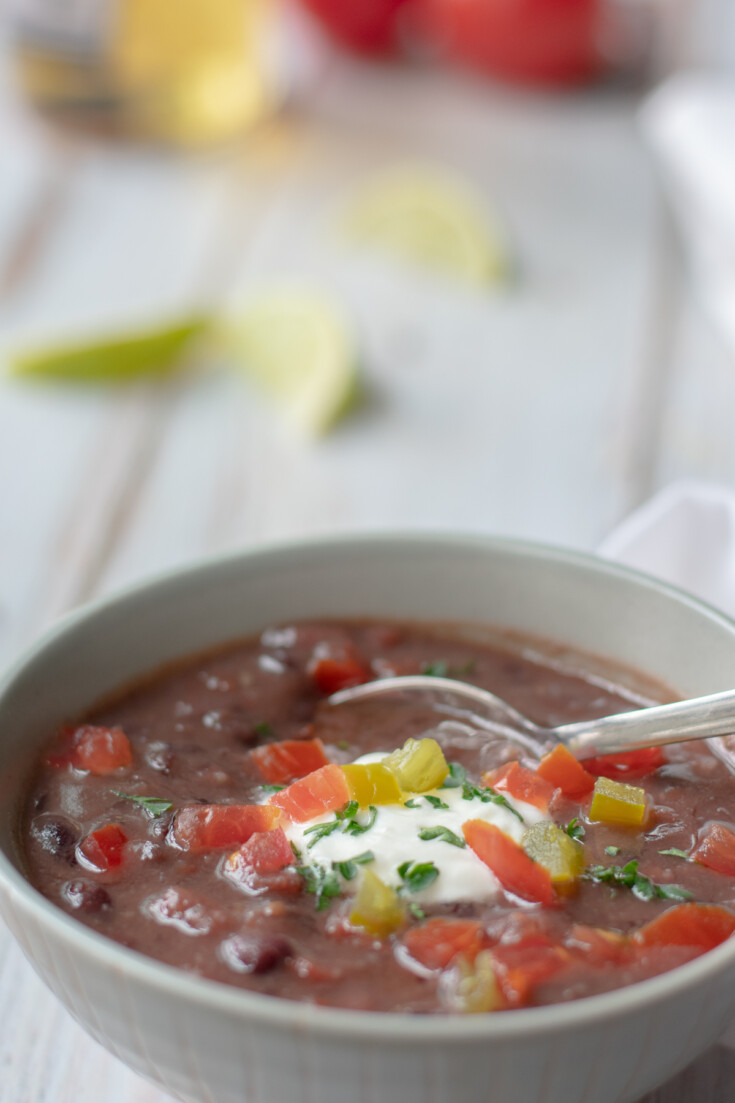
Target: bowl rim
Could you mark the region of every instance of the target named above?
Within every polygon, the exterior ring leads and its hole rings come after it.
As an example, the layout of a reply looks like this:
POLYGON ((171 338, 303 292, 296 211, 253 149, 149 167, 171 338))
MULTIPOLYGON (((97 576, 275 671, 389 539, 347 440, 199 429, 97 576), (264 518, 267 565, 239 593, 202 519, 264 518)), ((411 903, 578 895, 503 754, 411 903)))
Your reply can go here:
MULTIPOLYGON (((458 1016, 446 1013, 420 1015, 404 1012, 374 1012, 322 1006, 254 992, 193 974, 121 945, 70 916, 35 889, 0 848, 0 888, 16 908, 20 904, 47 933, 63 939, 67 948, 94 960, 97 965, 156 990, 157 994, 225 1014, 314 1035, 369 1040, 386 1044, 470 1044, 485 1040, 550 1035, 579 1028, 591 1021, 612 1020, 672 998, 735 967, 735 938, 663 974, 611 991, 574 1000, 495 1015, 458 1016)), ((0 711, 4 696, 26 667, 76 627, 147 593, 250 560, 299 555, 328 548, 336 552, 361 546, 406 547, 410 545, 483 550, 554 561, 634 583, 692 609, 735 634, 735 621, 713 606, 678 587, 643 572, 590 553, 556 545, 478 533, 382 530, 341 535, 330 534, 260 543, 244 549, 199 558, 153 574, 86 604, 57 619, 0 674, 0 711)))

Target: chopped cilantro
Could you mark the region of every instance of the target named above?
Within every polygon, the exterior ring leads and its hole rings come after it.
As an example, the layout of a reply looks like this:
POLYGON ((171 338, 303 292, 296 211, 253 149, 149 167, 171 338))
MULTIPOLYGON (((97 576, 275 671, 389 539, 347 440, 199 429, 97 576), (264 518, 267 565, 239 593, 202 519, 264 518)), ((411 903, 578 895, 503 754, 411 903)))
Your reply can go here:
POLYGON ((152 817, 158 817, 173 809, 173 803, 165 799, 145 796, 133 795, 119 791, 113 790, 114 795, 134 803, 141 807, 152 817))
POLYGON ((605 853, 610 856, 617 856, 620 852, 620 847, 612 845, 605 846, 605 853))
POLYGON ((341 885, 335 873, 327 870, 321 866, 299 865, 297 871, 304 879, 307 892, 315 895, 315 907, 318 912, 328 907, 331 899, 341 895, 341 885))
POLYGON ((466 770, 462 765, 456 762, 452 762, 448 764, 449 768, 449 774, 440 788, 444 789, 457 788, 461 787, 466 781, 466 770))
POLYGON ((474 799, 478 799, 484 803, 493 803, 503 807, 517 817, 521 823, 525 823, 523 816, 510 803, 503 795, 488 787, 479 787, 465 781, 462 787, 462 796, 464 800, 470 801, 474 799))
POLYGON ((421 673, 426 676, 446 678, 449 670, 446 660, 438 660, 433 662, 424 663, 421 668, 421 673))
POLYGON ((606 867, 598 865, 589 867, 583 875, 583 879, 597 883, 603 883, 630 889, 637 898, 647 902, 653 899, 671 899, 684 900, 692 898, 692 893, 681 886, 669 884, 657 884, 638 872, 638 860, 632 860, 624 865, 606 867))
POLYGON ((565 833, 573 839, 579 840, 584 836, 585 832, 584 825, 580 823, 579 819, 575 817, 565 826, 565 833))
POLYGON ((407 906, 409 911, 416 919, 421 920, 426 919, 426 913, 415 901, 409 901, 407 906))
POLYGON ((283 790, 285 786, 277 784, 269 783, 262 783, 260 787, 264 792, 275 793, 283 790))
POLYGON ((332 863, 332 868, 336 870, 347 880, 353 880, 357 873, 357 866, 371 862, 375 859, 373 852, 368 850, 348 860, 332 863))
POLYGON ((336 818, 334 820, 312 826, 304 830, 304 835, 313 835, 313 838, 309 840, 307 846, 310 850, 317 842, 330 835, 336 830, 341 827, 341 821, 336 818))
POLYGON ((661 850, 657 853, 664 856, 673 856, 681 858, 688 861, 690 860, 690 856, 684 851, 678 848, 668 848, 670 849, 661 850))
POLYGON ((419 833, 419 839, 426 841, 430 841, 436 839, 460 848, 464 848, 466 844, 464 839, 460 837, 448 828, 444 826, 422 828, 419 833))
POLYGON ((438 797, 430 794, 424 794, 424 798, 430 805, 436 809, 447 810, 450 806, 438 797))
POLYGON ((350 749, 351 745, 349 741, 345 740, 339 740, 336 745, 340 750, 346 751, 350 749))
POLYGON ((432 862, 420 863, 415 863, 409 860, 401 864, 397 871, 404 884, 400 887, 412 893, 418 892, 431 885, 439 875, 439 871, 432 862))
POLYGON ((404 802, 404 807, 415 809, 420 807, 420 806, 417 800, 412 797, 404 802))
POLYGON ((302 853, 299 847, 295 843, 291 842, 290 845, 293 853, 296 860, 300 862, 302 857, 302 853))
POLYGON ((254 732, 263 739, 268 739, 272 737, 274 733, 271 724, 266 721, 260 721, 254 725, 254 732))
POLYGON ((352 818, 344 824, 344 833, 351 835, 360 835, 366 832, 372 828, 377 818, 377 808, 371 805, 368 809, 369 816, 368 820, 365 824, 361 824, 356 818, 352 818))

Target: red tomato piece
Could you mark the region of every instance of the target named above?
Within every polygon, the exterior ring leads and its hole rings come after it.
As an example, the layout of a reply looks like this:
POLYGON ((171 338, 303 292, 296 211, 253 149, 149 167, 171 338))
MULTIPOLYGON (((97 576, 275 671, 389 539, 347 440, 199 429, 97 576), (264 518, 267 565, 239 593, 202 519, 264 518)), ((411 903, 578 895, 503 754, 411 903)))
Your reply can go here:
POLYGON ((171 839, 181 849, 196 852, 241 845, 246 842, 257 832, 269 831, 277 826, 281 815, 279 810, 268 805, 195 805, 182 808, 175 816, 171 830, 171 839))
POLYGON ((332 641, 324 640, 316 644, 307 666, 307 671, 320 691, 326 695, 330 695, 344 689, 370 681, 373 676, 370 667, 350 641, 332 641))
POLYGON ((319 0, 302 0, 303 6, 316 16, 332 38, 343 46, 362 54, 381 54, 389 50, 394 43, 396 27, 396 14, 407 0, 319 0))
POLYGON ((735 877, 735 833, 720 823, 713 823, 708 828, 691 852, 691 857, 699 863, 719 873, 735 877))
POLYGON ((308 740, 287 740, 266 744, 253 750, 251 754, 266 781, 275 784, 285 784, 302 777, 330 763, 320 738, 308 740))
POLYGON ((117 868, 122 864, 127 837, 119 825, 115 824, 107 824, 86 836, 79 845, 78 851, 85 861, 99 871, 104 872, 117 868))
POLYGON ((549 781, 515 761, 509 763, 498 770, 484 776, 483 780, 493 788, 499 791, 508 793, 511 797, 532 804, 544 812, 548 811, 549 804, 554 794, 554 787, 549 781))
POLYGON ((62 729, 61 738, 65 745, 62 751, 47 758, 47 764, 60 767, 70 765, 77 769, 84 770, 92 774, 101 776, 113 773, 118 769, 132 764, 132 750, 129 740, 121 729, 90 725, 83 725, 78 727, 69 727, 62 729))
POLYGON ((648 775, 668 762, 662 747, 652 747, 614 755, 601 756, 585 760, 585 768, 591 773, 597 776, 603 776, 616 780, 625 781, 632 778, 638 778, 648 775))
POLYGON ((558 744, 552 751, 542 757, 537 770, 537 775, 546 780, 554 787, 561 789, 564 796, 574 799, 585 797, 593 788, 595 779, 571 753, 564 745, 558 744))
POLYGON ((436 917, 428 920, 420 925, 410 929, 404 937, 404 944, 413 958, 428 969, 444 969, 459 953, 472 962, 483 946, 485 939, 483 927, 477 921, 436 917))
POLYGON ((706 952, 723 942, 735 932, 735 915, 724 908, 716 905, 706 905, 694 903, 682 903, 667 910, 634 933, 633 938, 637 944, 644 947, 672 946, 695 947, 701 952, 706 952))
POLYGON ((531 1002, 535 989, 556 974, 568 964, 569 955, 562 947, 551 945, 529 945, 516 943, 509 945, 498 945, 492 951, 496 979, 506 1002, 509 1007, 524 1006, 531 1002))
POLYGON ((564 940, 567 948, 573 955, 579 955, 584 963, 597 967, 622 963, 628 955, 628 940, 622 935, 600 928, 575 923, 564 940))
POLYGON ((228 873, 253 872, 260 874, 276 872, 294 863, 294 855, 289 842, 282 828, 278 827, 268 831, 255 833, 235 852, 229 857, 226 864, 228 873))
POLYGON ((330 764, 296 781, 270 798, 269 805, 281 810, 294 822, 304 822, 324 813, 340 809, 351 800, 351 795, 344 773, 338 765, 330 764))
POLYGON ((541 865, 532 861, 519 845, 494 825, 481 820, 467 820, 462 827, 466 842, 480 859, 489 867, 505 890, 525 900, 551 907, 555 902, 555 895, 549 872, 541 865))
POLYGON ((588 78, 600 69, 601 59, 598 43, 601 9, 600 0, 420 0, 429 31, 455 57, 481 69, 508 79, 543 84, 570 84, 588 78))

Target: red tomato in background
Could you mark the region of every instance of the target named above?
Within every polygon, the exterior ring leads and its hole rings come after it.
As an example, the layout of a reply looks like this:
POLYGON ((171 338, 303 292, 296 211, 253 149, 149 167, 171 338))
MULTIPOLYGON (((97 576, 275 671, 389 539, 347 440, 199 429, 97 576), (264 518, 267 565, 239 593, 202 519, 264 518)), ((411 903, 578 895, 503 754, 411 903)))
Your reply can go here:
POLYGON ((494 75, 522 82, 559 85, 576 83, 594 75, 601 67, 598 38, 603 0, 421 0, 428 35, 437 40, 450 55, 494 75))
POLYGON ((408 0, 301 0, 302 6, 311 12, 335 41, 357 53, 371 55, 387 53, 395 46, 397 14, 408 0))

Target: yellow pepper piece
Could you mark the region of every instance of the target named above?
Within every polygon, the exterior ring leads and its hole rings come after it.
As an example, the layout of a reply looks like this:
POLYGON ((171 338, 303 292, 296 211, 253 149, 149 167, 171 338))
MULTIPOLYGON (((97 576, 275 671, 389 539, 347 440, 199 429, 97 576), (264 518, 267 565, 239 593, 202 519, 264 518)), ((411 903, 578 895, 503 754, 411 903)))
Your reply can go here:
POLYGON ((370 763, 368 764, 351 764, 342 767, 352 799, 357 801, 360 807, 367 807, 371 805, 382 805, 402 802, 402 793, 394 774, 381 763, 370 763))
POLYGON ((385 937, 402 925, 405 917, 404 906, 397 893, 383 882, 371 870, 365 869, 362 879, 350 916, 350 922, 354 925, 363 927, 369 932, 379 937, 385 937))
POLYGON ((647 818, 648 810, 645 789, 612 780, 605 777, 598 777, 595 783, 589 816, 591 820, 625 826, 642 826, 647 818))
POLYGON ((549 871, 552 883, 560 888, 571 887, 582 872, 585 864, 583 846, 572 838, 558 825, 545 821, 541 821, 529 828, 522 837, 522 846, 528 856, 545 867, 549 871))
POLYGON ((409 738, 404 745, 383 759, 383 765, 392 771, 402 789, 408 792, 423 793, 439 787, 450 773, 441 747, 436 740, 429 738, 417 740, 409 738))
POLYGON ((449 999, 453 1011, 468 1014, 489 1012, 501 1007, 502 1001, 494 972, 492 954, 488 951, 481 951, 472 963, 463 957, 457 959, 455 967, 457 972, 449 999))

